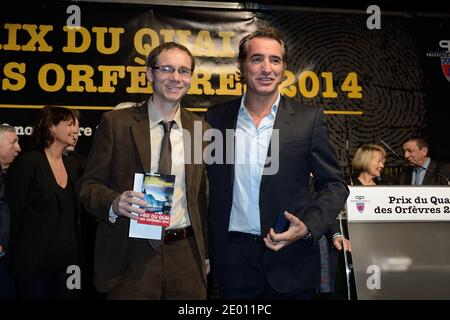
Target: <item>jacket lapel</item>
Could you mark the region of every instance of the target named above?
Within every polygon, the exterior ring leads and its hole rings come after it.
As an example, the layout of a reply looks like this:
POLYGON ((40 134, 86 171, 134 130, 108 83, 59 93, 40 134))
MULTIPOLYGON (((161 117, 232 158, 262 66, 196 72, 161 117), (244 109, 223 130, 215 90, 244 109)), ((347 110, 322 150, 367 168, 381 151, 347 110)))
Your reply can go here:
MULTIPOLYGON (((274 151, 279 153, 278 156, 281 157, 281 150, 284 144, 288 138, 292 130, 295 123, 295 118, 296 112, 292 104, 288 102, 287 103, 283 97, 281 97, 274 125, 273 130, 278 130, 279 133, 278 150, 274 149, 274 151)), ((268 157, 272 158, 273 141, 274 137, 273 132, 267 155, 268 157)), ((267 175, 263 175, 261 179, 260 192, 261 193, 266 183, 267 179, 266 180, 267 175)))
POLYGON ((295 123, 295 119, 296 111, 294 107, 291 103, 284 101, 286 100, 281 96, 280 103, 274 125, 274 129, 279 130, 279 145, 281 150, 283 144, 287 141, 295 123))
MULTIPOLYGON (((77 199, 79 198, 79 194, 78 181, 79 178, 76 173, 72 164, 74 160, 70 161, 67 156, 63 156, 63 160, 65 167, 66 168, 69 180, 68 183, 72 183, 72 186, 77 199)), ((78 219, 81 212, 81 206, 80 201, 75 201, 76 208, 75 215, 76 213, 78 219)))
POLYGON ((148 115, 147 102, 138 107, 134 107, 135 114, 132 118, 136 121, 130 124, 131 133, 141 161, 144 172, 149 172, 151 168, 151 158, 150 135, 150 131, 148 115))
POLYGON ((45 178, 51 190, 56 196, 58 198, 58 202, 62 200, 58 197, 58 193, 56 189, 56 185, 57 183, 50 165, 47 158, 44 150, 43 150, 39 152, 40 156, 40 166, 42 170, 42 174, 45 178))
MULTIPOLYGON (((60 197, 60 193, 57 188, 59 187, 48 160, 46 156, 45 151, 42 150, 40 153, 40 159, 43 176, 44 176, 53 194, 57 199, 59 207, 64 200, 60 197)), ((63 161, 68 177, 67 184, 72 183, 72 187, 78 198, 78 189, 76 185, 77 179, 76 175, 66 156, 63 156, 63 161)), ((76 215, 78 216, 80 205, 78 201, 75 201, 76 205, 76 215)), ((58 215, 62 214, 62 210, 59 210, 58 215)))
MULTIPOLYGON (((195 141, 201 143, 202 139, 200 135, 200 141, 196 141, 198 140, 194 132, 194 122, 192 118, 182 107, 180 113, 181 124, 183 129, 188 131, 189 135, 183 134, 184 163, 185 165, 185 186, 191 185, 192 180, 194 172, 194 167, 196 156, 194 153, 195 149, 195 141)), ((201 131, 196 133, 201 135, 204 133, 201 131)), ((203 151, 203 150, 200 143, 200 150, 203 151)), ((187 191, 186 196, 187 198, 188 193, 187 191)), ((190 201, 187 199, 188 203, 190 201)), ((203 154, 200 155, 203 156, 203 154)))
MULTIPOLYGON (((230 106, 230 112, 226 113, 226 118, 224 132, 223 155, 226 157, 228 150, 226 150, 227 143, 226 139, 227 137, 226 133, 226 129, 232 129, 234 133, 233 138, 234 140, 232 145, 233 147, 231 154, 233 155, 232 164, 227 165, 230 182, 231 190, 231 194, 233 193, 234 183, 235 165, 234 167, 236 147, 235 144, 236 143, 235 138, 238 117, 240 106, 241 99, 237 99, 234 104, 230 106)), ((225 157, 224 161, 227 163, 227 159, 225 157)))
MULTIPOLYGON (((425 171, 424 179, 423 180, 422 185, 431 185, 435 184, 436 181, 439 181, 439 179, 436 174, 431 173, 433 172, 425 171)), ((432 170, 430 171, 435 171, 437 166, 436 167, 436 162, 435 162, 431 160, 430 161, 429 165, 427 169, 432 170)))

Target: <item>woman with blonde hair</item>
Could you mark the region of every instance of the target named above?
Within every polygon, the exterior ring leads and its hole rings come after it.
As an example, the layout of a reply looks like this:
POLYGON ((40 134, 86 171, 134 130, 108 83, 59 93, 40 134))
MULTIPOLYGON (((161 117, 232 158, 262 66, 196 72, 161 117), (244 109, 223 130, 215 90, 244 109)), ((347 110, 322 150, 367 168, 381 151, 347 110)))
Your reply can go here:
POLYGON ((353 182, 354 185, 362 185, 367 186, 376 185, 378 180, 381 175, 381 171, 383 170, 386 157, 386 152, 381 146, 374 144, 365 144, 358 148, 352 161, 352 166, 353 170, 357 172, 358 176, 353 182))

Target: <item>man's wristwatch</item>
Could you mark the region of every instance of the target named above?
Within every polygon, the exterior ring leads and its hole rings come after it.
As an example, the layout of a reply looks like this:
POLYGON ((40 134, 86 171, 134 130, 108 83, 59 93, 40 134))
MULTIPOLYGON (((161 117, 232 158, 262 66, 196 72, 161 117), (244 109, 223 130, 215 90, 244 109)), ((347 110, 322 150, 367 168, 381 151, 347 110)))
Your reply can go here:
POLYGON ((312 235, 310 231, 308 231, 307 235, 304 237, 300 239, 304 240, 308 240, 312 239, 312 235))

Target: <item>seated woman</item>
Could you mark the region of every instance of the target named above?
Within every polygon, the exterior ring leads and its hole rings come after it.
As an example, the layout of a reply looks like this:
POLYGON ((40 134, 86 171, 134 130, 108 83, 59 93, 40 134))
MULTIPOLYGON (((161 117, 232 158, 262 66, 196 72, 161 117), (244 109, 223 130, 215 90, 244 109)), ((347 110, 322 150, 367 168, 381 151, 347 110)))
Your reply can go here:
POLYGON ((357 172, 358 175, 356 179, 353 179, 353 185, 357 185, 370 186, 376 185, 380 179, 381 173, 383 169, 386 158, 386 152, 381 146, 374 144, 365 144, 358 148, 352 161, 352 166, 353 170, 357 172))
POLYGON ((76 190, 76 186, 79 175, 70 158, 64 155, 66 148, 76 144, 78 132, 77 121, 80 113, 66 108, 55 106, 47 106, 41 110, 34 125, 32 138, 34 151, 23 154, 11 166, 8 177, 7 190, 11 213, 11 225, 12 229, 11 246, 12 257, 11 266, 12 274, 16 281, 18 295, 19 299, 75 299, 79 297, 80 269, 84 271, 83 266, 80 225, 80 207, 76 190))

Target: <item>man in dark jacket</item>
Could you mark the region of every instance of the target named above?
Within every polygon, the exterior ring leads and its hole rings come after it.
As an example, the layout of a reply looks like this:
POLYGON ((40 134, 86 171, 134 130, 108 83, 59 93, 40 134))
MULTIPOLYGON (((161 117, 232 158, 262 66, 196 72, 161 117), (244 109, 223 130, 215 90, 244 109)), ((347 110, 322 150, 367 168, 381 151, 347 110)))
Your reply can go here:
POLYGON ((8 272, 8 266, 9 254, 6 256, 9 242, 10 228, 10 211, 5 196, 5 186, 6 170, 19 153, 21 149, 18 143, 19 139, 13 127, 5 125, 0 125, 0 163, 1 167, 0 176, 0 299, 10 298, 9 299, 14 298, 14 290, 13 281, 8 272))
POLYGON ((221 297, 225 299, 312 299, 320 283, 320 253, 318 241, 327 230, 330 223, 336 219, 348 195, 348 189, 329 138, 327 124, 322 109, 293 102, 281 96, 278 88, 287 65, 287 49, 279 33, 271 28, 258 30, 240 41, 238 61, 241 78, 247 86, 247 91, 242 98, 208 109, 207 121, 227 138, 231 129, 236 131, 216 155, 223 154, 225 161, 218 161, 208 167, 209 187, 209 224, 208 235, 211 246, 212 271, 218 281, 221 297), (308 200, 310 172, 315 176, 315 189, 319 195, 313 204, 308 200), (276 234, 273 229, 278 220, 281 227, 276 234), (227 148, 235 141, 233 148, 227 148))
POLYGON ((413 137, 406 140, 403 145, 404 155, 405 160, 409 162, 412 165, 406 171, 399 176, 398 180, 398 184, 403 185, 448 185, 450 176, 450 164, 433 160, 429 156, 430 147, 427 141, 419 137, 413 137))

